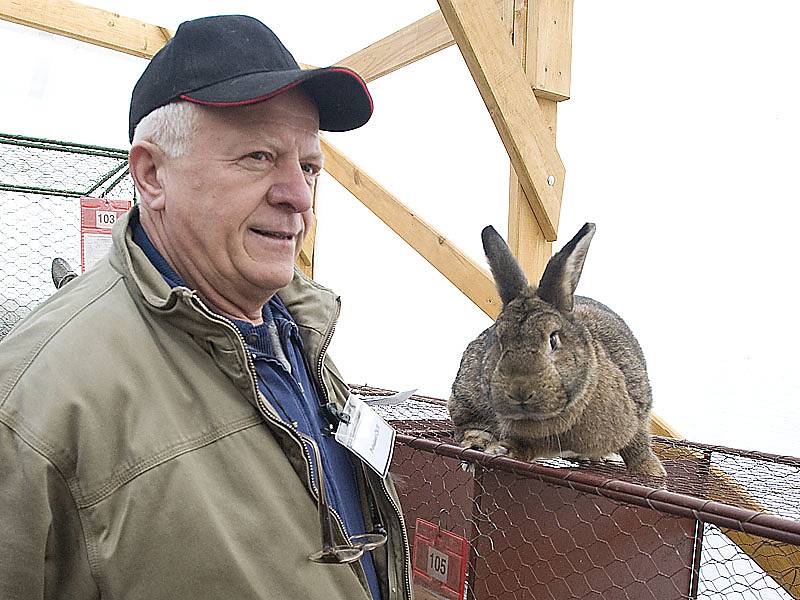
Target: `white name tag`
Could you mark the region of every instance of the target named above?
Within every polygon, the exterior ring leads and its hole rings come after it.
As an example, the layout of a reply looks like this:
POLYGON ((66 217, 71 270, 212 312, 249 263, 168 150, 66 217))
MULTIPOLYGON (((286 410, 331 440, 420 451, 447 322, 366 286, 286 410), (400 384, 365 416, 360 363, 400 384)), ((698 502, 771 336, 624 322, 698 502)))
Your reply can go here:
POLYGON ((388 472, 393 452, 396 433, 394 429, 387 423, 369 406, 360 398, 350 394, 342 412, 342 419, 335 434, 335 439, 355 454, 380 475, 385 478, 388 472))

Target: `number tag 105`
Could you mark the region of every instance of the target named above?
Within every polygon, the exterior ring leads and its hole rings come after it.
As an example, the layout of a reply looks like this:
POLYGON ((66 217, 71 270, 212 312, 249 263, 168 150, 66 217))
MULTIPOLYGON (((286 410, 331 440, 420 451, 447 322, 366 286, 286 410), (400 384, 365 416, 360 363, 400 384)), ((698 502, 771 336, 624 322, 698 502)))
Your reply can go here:
POLYGON ((442 582, 446 583, 448 579, 448 555, 439 551, 432 547, 428 547, 428 554, 427 573, 432 577, 442 582))

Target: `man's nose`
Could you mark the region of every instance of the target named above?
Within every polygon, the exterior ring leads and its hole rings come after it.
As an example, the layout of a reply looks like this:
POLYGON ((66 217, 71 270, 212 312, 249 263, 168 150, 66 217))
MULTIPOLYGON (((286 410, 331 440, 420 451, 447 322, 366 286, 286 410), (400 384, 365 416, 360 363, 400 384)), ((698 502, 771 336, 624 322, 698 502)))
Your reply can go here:
POLYGON ((300 213, 309 210, 312 206, 312 192, 305 174, 299 164, 290 165, 284 164, 275 170, 273 180, 267 193, 267 201, 272 205, 278 206, 282 205, 288 207, 291 211, 300 213))

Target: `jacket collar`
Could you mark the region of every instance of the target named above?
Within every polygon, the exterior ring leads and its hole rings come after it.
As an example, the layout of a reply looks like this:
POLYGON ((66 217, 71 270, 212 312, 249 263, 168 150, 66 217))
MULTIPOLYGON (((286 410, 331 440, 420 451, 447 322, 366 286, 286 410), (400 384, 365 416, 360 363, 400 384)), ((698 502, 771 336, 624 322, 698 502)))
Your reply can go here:
MULTIPOLYGON (((143 303, 151 312, 168 316, 178 327, 192 331, 199 327, 205 334, 209 333, 209 320, 191 307, 189 303, 199 301, 199 297, 191 290, 185 287, 171 288, 138 245, 132 240, 131 220, 139 215, 139 207, 135 206, 116 222, 112 232, 113 247, 109 257, 112 266, 121 273, 132 296, 143 303)), ((301 336, 310 355, 316 355, 334 327, 339 311, 340 299, 335 293, 306 277, 299 269, 295 268, 293 280, 277 294, 299 327, 301 336)))

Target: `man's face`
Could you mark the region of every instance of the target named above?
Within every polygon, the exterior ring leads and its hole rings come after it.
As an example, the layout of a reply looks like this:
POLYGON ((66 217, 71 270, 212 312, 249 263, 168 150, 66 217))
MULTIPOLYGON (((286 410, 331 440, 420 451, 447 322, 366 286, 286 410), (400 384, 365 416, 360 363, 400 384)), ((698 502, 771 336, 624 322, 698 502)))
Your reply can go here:
POLYGON ((189 284, 209 296, 218 295, 234 305, 243 307, 256 301, 261 302, 292 281, 294 264, 312 220, 312 185, 322 167, 316 105, 300 90, 291 90, 267 101, 247 106, 209 109, 202 107, 198 131, 187 154, 178 158, 166 160, 164 174, 165 203, 162 217, 164 238, 162 242, 173 265, 189 284))

